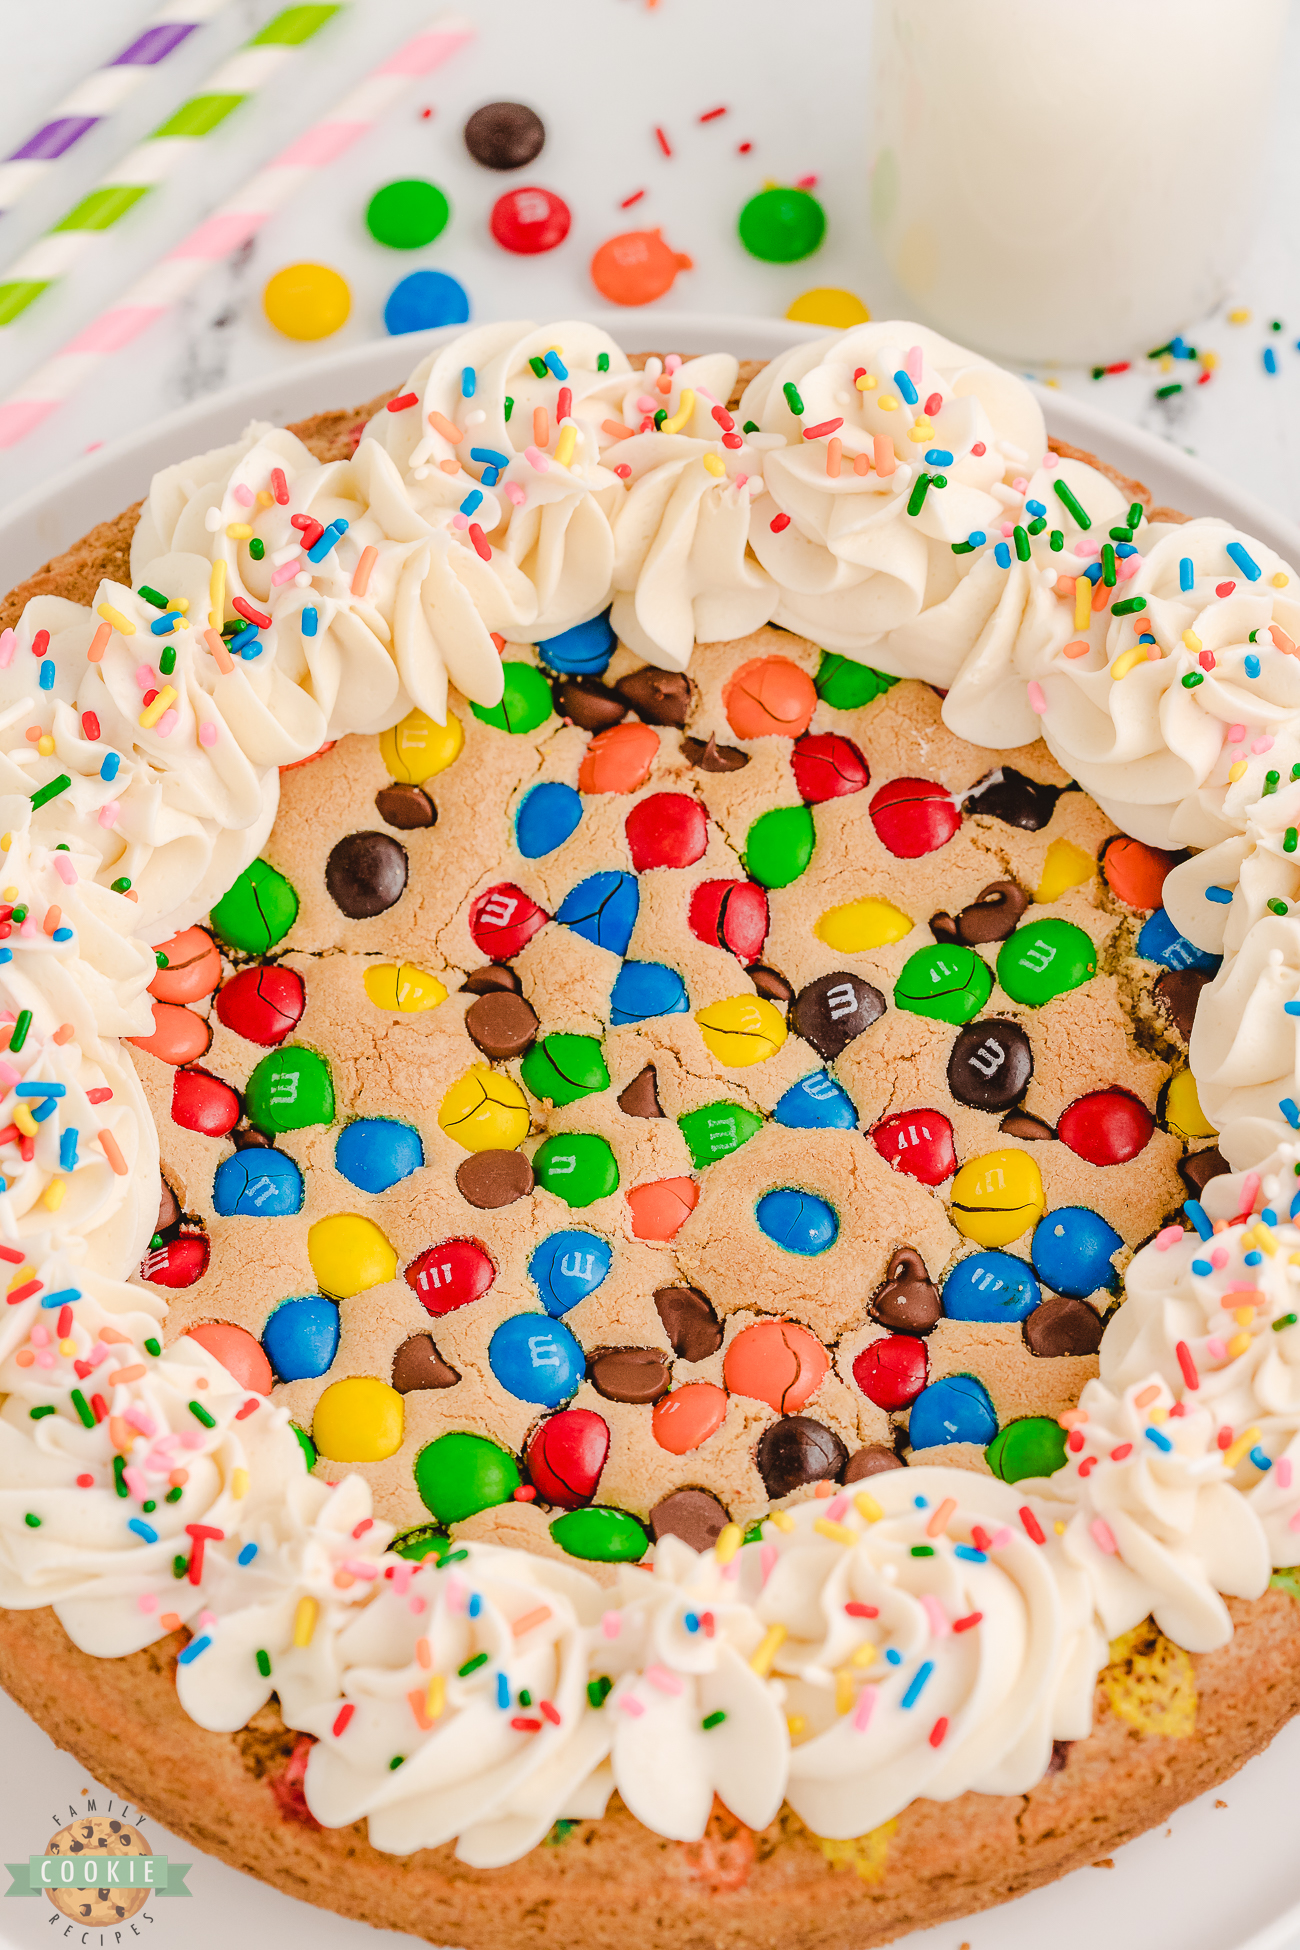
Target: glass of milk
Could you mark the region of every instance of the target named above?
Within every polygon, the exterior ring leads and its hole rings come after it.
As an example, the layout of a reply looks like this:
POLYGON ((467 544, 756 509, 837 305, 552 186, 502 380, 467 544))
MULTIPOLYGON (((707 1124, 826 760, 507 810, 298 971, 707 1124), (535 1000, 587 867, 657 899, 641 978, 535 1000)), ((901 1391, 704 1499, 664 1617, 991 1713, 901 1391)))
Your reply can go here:
POLYGON ((1287 0, 954 0, 875 0, 872 57, 875 85, 870 201, 876 233, 890 267, 922 319, 962 342, 1015 361, 1098 364, 1146 351, 1202 318, 1218 303, 1250 242, 1274 97, 1287 0))

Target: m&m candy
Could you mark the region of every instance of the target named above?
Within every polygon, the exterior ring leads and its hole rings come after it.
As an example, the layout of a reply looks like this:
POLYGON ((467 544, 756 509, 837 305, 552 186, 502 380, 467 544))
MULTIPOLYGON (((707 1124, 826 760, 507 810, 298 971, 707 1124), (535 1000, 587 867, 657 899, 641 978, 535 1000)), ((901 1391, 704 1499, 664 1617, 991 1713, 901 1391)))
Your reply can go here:
POLYGON ((493 1374, 502 1387, 519 1399, 553 1408, 559 1406, 572 1395, 584 1375, 585 1359, 581 1346, 563 1323, 539 1314, 528 1313, 513 1316, 500 1323, 489 1341, 488 1358, 493 1374))
POLYGON ((530 859, 543 857, 562 845, 576 829, 582 818, 582 799, 573 788, 561 782, 549 781, 535 786, 527 793, 516 815, 516 843, 521 854, 530 859))
POLYGON ((332 1214, 313 1223, 308 1234, 308 1257, 322 1291, 335 1298, 346 1298, 395 1278, 397 1266, 396 1253, 380 1228, 369 1217, 353 1214, 332 1214))
POLYGON ((568 1133, 548 1136, 533 1157, 534 1174, 539 1187, 556 1195, 572 1208, 584 1207, 616 1191, 619 1184, 618 1166, 611 1147, 603 1137, 590 1133, 568 1133))
POLYGON ((988 966, 971 947, 944 944, 919 950, 908 958, 895 983, 894 998, 896 1007, 937 1020, 958 1024, 964 1023, 981 1010, 992 992, 993 978, 988 966))
POLYGON ((678 793, 656 793, 641 801, 626 818, 625 830, 634 868, 638 873, 657 868, 685 868, 702 858, 708 846, 708 818, 703 806, 690 795, 678 793))
POLYGON ((439 1523, 446 1525, 460 1522, 480 1511, 511 1500, 522 1479, 515 1457, 498 1445, 481 1436, 460 1431, 443 1434, 418 1452, 414 1470, 416 1487, 425 1506, 439 1523))
POLYGON ((805 734, 797 740, 791 755, 791 765, 801 798, 807 803, 820 803, 859 792, 869 783, 870 774, 867 760, 853 740, 836 733, 805 734))
POLYGON ((1107 843, 1102 855, 1101 864, 1104 878, 1113 893, 1128 906, 1138 909, 1153 910, 1161 906, 1165 879, 1177 861, 1178 855, 1148 845, 1125 835, 1119 835, 1107 843))
POLYGON ((219 938, 230 946, 249 954, 264 955, 287 934, 298 914, 298 897, 290 882, 260 857, 249 865, 211 910, 211 922, 219 938))
POLYGON ((966 1025, 954 1041, 947 1068, 949 1088, 957 1102, 984 1110, 1003 1110, 1020 1100, 1033 1074, 1033 1055, 1028 1037, 1019 1025, 1005 1018, 991 1018, 966 1025))
POLYGON ((828 1250, 838 1238, 839 1222, 836 1212, 825 1200, 814 1194, 787 1186, 765 1193, 757 1202, 755 1213, 760 1230, 775 1244, 790 1252, 807 1257, 816 1256, 828 1250))
POLYGON ((935 1111, 922 1109, 897 1113, 877 1124, 870 1133, 873 1144, 891 1168, 930 1186, 942 1184, 957 1168, 952 1126, 947 1119, 935 1111))
POLYGON ((373 1377, 350 1377, 331 1384, 318 1399, 313 1417, 312 1438, 320 1455, 331 1460, 347 1462, 373 1462, 383 1460, 400 1449, 404 1432, 404 1397, 389 1384, 373 1377))
POLYGON ((961 813, 947 787, 923 778, 904 777, 890 780, 873 795, 869 813, 876 833, 885 849, 897 857, 909 859, 920 857, 945 845, 961 827, 961 813))
POLYGON ((511 1077, 476 1064, 448 1089, 439 1107, 438 1120, 441 1128, 459 1144, 472 1152, 516 1148, 528 1134, 532 1117, 524 1093, 511 1077))
POLYGON ((535 1432, 527 1449, 528 1473, 539 1494, 549 1503, 573 1510, 591 1502, 596 1492, 610 1447, 610 1430, 603 1417, 590 1409, 567 1409, 547 1418, 535 1432))
POLYGON ((736 1150, 763 1127, 763 1118, 739 1103, 722 1101, 701 1107, 680 1117, 678 1121, 695 1167, 701 1168, 736 1150))
POLYGON ((887 1411, 898 1411, 913 1402, 925 1386, 928 1372, 928 1359, 924 1341, 909 1335, 890 1335, 871 1341, 855 1358, 851 1367, 854 1379, 868 1399, 887 1411))
POLYGON ((837 971, 816 979, 799 992, 791 1011, 791 1025, 798 1034, 812 1045, 827 1062, 835 1059, 846 1047, 884 1014, 886 1001, 879 991, 861 977, 846 971, 837 971))
POLYGON ((728 1391, 763 1401, 779 1413, 792 1413, 805 1406, 820 1386, 829 1368, 829 1357, 823 1344, 808 1330, 789 1320, 758 1321, 741 1330, 727 1347, 723 1365, 724 1380, 728 1391))
POLYGON ((1055 1420, 1045 1417, 1026 1417, 1006 1425, 987 1447, 986 1458, 994 1475, 1009 1483, 1052 1475, 1065 1464, 1067 1432, 1055 1420))
POLYGON ((445 724, 440 724, 417 707, 412 709, 397 725, 383 732, 379 738, 380 753, 393 778, 400 783, 418 785, 446 769, 456 760, 464 746, 464 731, 460 720, 454 712, 448 712, 445 724))
POLYGON ((746 1067, 770 1059, 785 1042, 787 1031, 785 1019, 775 1004, 765 998, 751 995, 737 997, 711 1004, 695 1013, 705 1045, 717 1061, 727 1067, 746 1067))
POLYGON ((383 321, 386 331, 394 336, 441 326, 466 323, 470 315, 469 297, 459 281, 444 271, 426 268, 408 274, 394 286, 383 308, 383 321))
POLYGON ((699 1199, 699 1188, 690 1177, 676 1176, 642 1184, 630 1189, 626 1195, 634 1236, 643 1240, 666 1241, 674 1237, 693 1211, 699 1199))
POLYGON ((562 1106, 608 1088, 610 1079, 599 1040, 591 1036, 553 1033, 534 1043, 521 1064, 521 1080, 534 1095, 557 1106, 562 1106))
POLYGON ((249 1117, 257 1128, 271 1134, 333 1122, 335 1103, 331 1074, 326 1060, 313 1050, 288 1045, 264 1057, 253 1070, 245 1087, 249 1117))
POLYGON ((578 784, 580 791, 590 794, 635 792, 644 784, 659 753, 659 739, 653 728, 637 721, 617 725, 593 737, 587 747, 579 767, 578 784))
POLYGON ((1124 1243, 1120 1235, 1099 1215, 1084 1206, 1060 1207, 1045 1215, 1035 1229, 1030 1249, 1035 1272, 1044 1284, 1059 1294, 1079 1299, 1103 1289, 1113 1289, 1118 1279, 1111 1257, 1124 1243))
POLYGON ((806 671, 785 657, 774 656, 747 661, 736 670, 723 686, 723 706, 735 735, 748 740, 773 735, 795 739, 805 732, 818 699, 815 684, 806 671))
POLYGON ((294 1030, 303 1014, 306 997, 302 977, 293 969, 280 964, 243 969, 223 985, 217 995, 216 1012, 222 1024, 247 1040, 265 1047, 276 1047, 294 1030))
POLYGON ((839 287, 816 287, 802 294, 787 307, 785 317, 791 321, 812 323, 839 331, 871 320, 867 306, 854 294, 839 287))
POLYGON ((488 889, 472 901, 468 917, 469 932, 480 951, 494 960, 508 960, 520 952, 530 939, 546 925, 551 917, 522 888, 511 882, 502 882, 488 889))
POLYGON ((764 189, 746 202, 739 215, 738 228, 742 244, 751 255, 767 262, 788 263, 800 260, 815 251, 821 245, 827 220, 821 205, 805 188, 776 186, 764 189))
POLYGON ((363 977, 363 986, 370 1001, 377 1007, 404 1012, 421 1012, 437 1006, 446 1000, 448 990, 439 978, 411 963, 371 963, 366 966, 363 977))
POLYGON ((188 1067, 176 1070, 173 1078, 171 1112, 173 1122, 179 1126, 212 1137, 224 1137, 234 1128, 240 1117, 240 1101, 237 1092, 222 1080, 197 1067, 188 1067))
POLYGON ((195 1284, 206 1275, 210 1258, 210 1246, 206 1234, 189 1232, 167 1241, 158 1249, 147 1254, 141 1265, 141 1277, 151 1283, 173 1289, 184 1289, 195 1284))
POLYGON ((599 615, 537 644, 538 654, 550 668, 562 673, 599 676, 604 672, 617 645, 617 638, 609 620, 610 611, 606 610, 599 615))
POLYGON ((546 189, 531 186, 513 189, 502 195, 493 206, 489 221, 491 233, 498 244, 511 252, 530 255, 543 253, 557 247, 568 234, 572 222, 569 207, 561 197, 546 189))
POLYGON ((203 928, 193 926, 183 930, 158 946, 156 952, 165 956, 165 965, 159 967, 149 985, 149 993, 159 1000, 175 1004, 188 1004, 203 999, 217 987, 221 977, 220 955, 210 934, 203 928))
POLYGON ((1137 1097, 1123 1089, 1113 1088, 1089 1093, 1076 1100, 1062 1114, 1057 1125, 1057 1137, 1075 1153, 1094 1165, 1106 1166, 1124 1163, 1137 1156, 1147 1144, 1155 1128, 1155 1119, 1137 1097))
POLYGON ((190 1327, 186 1333, 219 1362, 241 1387, 262 1395, 269 1395, 274 1382, 274 1373, 265 1353, 257 1341, 246 1329, 227 1322, 212 1322, 190 1327))
POLYGON ((984 1322, 1021 1321, 1041 1304, 1041 1291, 1029 1265, 1022 1259, 1000 1251, 980 1251, 960 1260, 944 1282, 942 1300, 944 1313, 951 1319, 984 1322))
POLYGON ((269 322, 285 336, 301 341, 312 341, 331 335, 346 322, 351 308, 351 294, 346 280, 329 266, 312 262, 300 262, 283 267, 267 281, 262 294, 263 309, 269 322))
POLYGON ((550 685, 542 671, 522 659, 512 659, 502 663, 503 694, 500 702, 492 706, 472 704, 472 712, 483 723, 515 735, 523 735, 543 724, 553 714, 553 699, 550 685))
POLYGON ((815 680, 818 696, 831 708, 842 710, 860 709, 884 694, 900 681, 897 677, 874 669, 866 664, 839 654, 823 651, 815 680))
POLYGON ((1077 925, 1056 917, 1047 917, 1022 926, 1003 942, 997 957, 997 978, 1005 993, 1017 1002, 1037 1007, 1084 984, 1097 972, 1097 952, 1089 936, 1077 925))
POLYGON ((844 1089, 824 1071, 816 1071, 790 1086, 778 1101, 772 1114, 777 1123, 790 1128, 852 1130, 857 1128, 859 1119, 856 1107, 844 1089))
POLYGON ((963 1165, 954 1178, 951 1193, 951 1217, 959 1232, 981 1246, 1001 1247, 1009 1244, 1040 1220, 1046 1204, 1039 1168, 1024 1151, 1009 1149, 988 1153, 963 1165))
POLYGON ((263 1217, 292 1215, 300 1211, 303 1201, 303 1184, 300 1171, 294 1161, 278 1150, 253 1146, 237 1151, 218 1165, 213 1182, 213 1205, 219 1216, 249 1215, 263 1217))
POLYGON ((690 1003, 684 980, 678 971, 658 962, 626 961, 621 967, 613 985, 610 998, 610 1021, 613 1026, 634 1024, 654 1017, 688 1012, 690 1003))
POLYGON ((1189 1068, 1174 1074, 1164 1087, 1159 1103, 1160 1120, 1170 1132, 1186 1141, 1217 1135, 1217 1131, 1207 1118, 1201 1105, 1194 1076, 1189 1068))
POLYGON ((805 805, 797 807, 777 807, 760 814, 750 825, 746 838, 743 864, 751 878, 766 887, 775 888, 786 886, 802 875, 811 861, 816 837, 812 814, 805 805))
POLYGON ((810 1483, 842 1478, 849 1460, 846 1446, 833 1431, 811 1417, 796 1415, 781 1418, 760 1436, 755 1452, 755 1462, 769 1497, 775 1501, 810 1483))
POLYGON ((963 1374, 949 1377, 931 1384, 913 1402, 909 1417, 908 1438, 913 1450, 955 1443, 972 1443, 985 1448, 998 1433, 997 1417, 987 1391, 975 1377, 963 1374))
POLYGON ((690 1382, 672 1391, 655 1404, 651 1419, 652 1433, 657 1444, 671 1454, 684 1455, 698 1448, 723 1426, 727 1410, 727 1395, 724 1389, 707 1382, 690 1382))
POLYGON ((423 1145, 417 1130, 409 1124, 393 1118, 361 1118, 345 1126, 335 1144, 335 1168, 348 1182, 367 1192, 378 1193, 385 1191, 424 1165, 423 1145))
POLYGON ((638 1519, 624 1510, 592 1506, 567 1512, 550 1524, 550 1537, 569 1555, 584 1561, 637 1562, 645 1555, 650 1539, 647 1531, 638 1519))
POLYGON ((672 286, 679 271, 693 269, 693 261, 688 254, 672 251, 657 228, 621 233, 605 241, 595 252, 590 262, 590 275, 596 288, 609 302, 627 306, 635 306, 651 302, 665 294, 672 286))
POLYGON ((179 1005, 153 1001, 151 1005, 154 1023, 153 1032, 146 1036, 128 1036, 127 1041, 169 1065, 178 1066, 201 1058, 210 1046, 212 1035, 210 1024, 195 1012, 179 1005))
POLYGON ((1136 950, 1137 955, 1175 970, 1198 970, 1214 975, 1223 961, 1221 956, 1201 950, 1177 931, 1164 908, 1160 906, 1145 923, 1138 936, 1136 950))
POLYGON ((1034 894, 1034 901, 1040 905, 1049 905, 1059 900, 1072 888, 1089 883, 1096 871, 1095 856, 1064 837, 1052 840, 1048 848, 1041 876, 1034 894))
POLYGON ((566 895, 556 913, 556 920, 584 938, 621 956, 626 953, 639 910, 639 889, 636 877, 629 873, 613 870, 596 873, 583 880, 566 895))
POLYGON ((340 1336, 339 1310, 332 1300, 317 1295, 285 1300, 272 1312, 262 1331, 262 1346, 278 1379, 285 1382, 319 1377, 327 1372, 334 1360, 340 1336))
POLYGON ((872 897, 866 897, 825 910, 814 924, 813 933, 829 946, 842 953, 859 953, 886 946, 905 938, 914 925, 910 917, 888 901, 872 897))
POLYGON ((528 1271, 547 1313, 554 1317, 560 1317, 600 1287, 610 1271, 613 1255, 610 1244, 598 1235, 580 1230, 562 1230, 549 1235, 533 1250, 528 1263, 528 1271))
POLYGON ((419 248, 432 242, 446 226, 450 215, 449 201, 438 187, 423 179, 412 178, 392 181, 373 193, 366 210, 366 226, 377 242, 396 249, 419 248))
POLYGON ((480 1299, 491 1287, 496 1277, 496 1269, 487 1251, 475 1239, 453 1238, 425 1249, 405 1268, 404 1277, 431 1316, 440 1317, 480 1299))
POLYGON ((707 944, 724 948, 746 963, 751 962, 761 953, 769 925, 768 901, 764 889, 753 881, 732 879, 702 881, 693 890, 688 910, 688 924, 693 935, 707 944))

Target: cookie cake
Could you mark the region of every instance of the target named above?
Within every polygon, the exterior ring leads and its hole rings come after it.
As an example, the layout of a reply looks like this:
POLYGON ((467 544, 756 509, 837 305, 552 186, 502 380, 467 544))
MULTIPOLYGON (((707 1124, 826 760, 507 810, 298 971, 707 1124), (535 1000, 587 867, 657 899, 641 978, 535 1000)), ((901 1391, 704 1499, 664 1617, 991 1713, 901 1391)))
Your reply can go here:
POLYGON ((1223 521, 1153 506, 1143 485, 1047 438, 1036 398, 1019 379, 914 324, 869 324, 744 369, 730 356, 629 358, 601 331, 572 323, 480 326, 436 347, 395 395, 182 462, 8 599, 0 643, 0 1259, 0 1667, 7 1690, 98 1776, 197 1844, 292 1892, 443 1945, 650 1943, 862 1946, 999 1901, 1101 1855, 1236 1768, 1300 1705, 1293 1566, 1300 1557, 1300 1085, 1294 1017, 1300 1014, 1300 616, 1293 568, 1223 521))

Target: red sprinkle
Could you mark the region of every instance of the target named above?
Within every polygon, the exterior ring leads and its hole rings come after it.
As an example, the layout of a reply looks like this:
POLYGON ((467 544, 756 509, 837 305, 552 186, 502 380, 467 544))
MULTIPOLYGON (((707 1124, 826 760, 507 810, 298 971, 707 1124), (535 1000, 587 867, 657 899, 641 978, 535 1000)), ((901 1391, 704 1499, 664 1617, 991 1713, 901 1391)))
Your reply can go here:
POLYGON ((622 200, 619 207, 623 209, 630 208, 645 196, 646 192, 644 189, 639 189, 626 198, 622 200))
POLYGON ((572 392, 569 386, 561 386, 557 394, 556 407, 556 417, 557 423, 561 423, 572 415, 572 392))
POLYGON ((0 1246, 0 1259, 13 1264, 22 1264, 26 1256, 23 1252, 17 1249, 5 1246, 0 1246))
POLYGON ((256 1411, 259 1405, 259 1398, 248 1398, 234 1416, 235 1421, 241 1421, 256 1411))
POLYGON ((847 1615, 861 1618, 874 1619, 879 1616, 879 1608, 863 1603, 854 1601, 846 1603, 844 1608, 847 1615))
POLYGON ((770 523, 771 532, 776 533, 782 532, 790 525, 791 517, 786 513, 780 513, 770 523))
POLYGON ((981 1525, 972 1525, 972 1542, 978 1550, 987 1553, 991 1546, 991 1536, 981 1525))
POLYGON ((662 127, 656 126, 654 130, 655 137, 661 151, 665 157, 671 157, 673 153, 668 137, 662 127))
POLYGON ((512 1492, 513 1500, 530 1502, 536 1499, 537 1491, 533 1485, 521 1485, 512 1492))
POLYGON ((272 618, 267 614, 256 609, 242 597, 235 596, 232 600, 232 606, 245 620, 265 630, 271 626, 272 618))
POLYGON ((984 455, 987 450, 985 443, 980 442, 973 445, 971 451, 974 456, 980 457, 984 455))
POLYGON ((629 478, 632 470, 629 464, 616 464, 612 470, 616 475, 625 480, 629 478))
POLYGON ((1105 366, 1102 370, 1108 374, 1116 374, 1131 369, 1131 362, 1124 359, 1124 361, 1113 362, 1105 366))
POLYGON ((419 396, 414 392, 410 392, 395 397, 387 402, 386 410, 391 413, 399 412, 419 403, 419 396))
POLYGON ((735 422, 733 417, 724 406, 717 404, 712 409, 712 416, 725 432, 734 432, 735 422))
POLYGON ((333 1723, 332 1732, 335 1737, 340 1737, 346 1729, 356 1711, 354 1703, 346 1701, 341 1707, 333 1723))
POLYGON ((1078 1466, 1078 1472, 1081 1479, 1085 1478, 1090 1475, 1099 1459, 1095 1454, 1084 1459, 1078 1466))
POLYGON ((1180 1341, 1176 1344, 1175 1353, 1187 1388, 1192 1391, 1199 1390, 1199 1375, 1188 1344, 1184 1341, 1180 1341))
POLYGON ((541 1720, 520 1716, 511 1718, 510 1725, 513 1730, 524 1732, 533 1732, 540 1731, 542 1724, 541 1720))
POLYGON ((1221 1450, 1226 1450, 1232 1446, 1233 1434, 1231 1426, 1219 1429, 1216 1439, 1217 1445, 1221 1450))
POLYGON ((943 405, 943 397, 941 393, 935 392, 926 399, 923 410, 927 417, 941 410, 943 405))
POLYGON ((185 1531, 191 1537, 193 1546, 187 1572, 188 1580, 194 1585, 199 1585, 202 1576, 204 1548, 207 1540, 220 1541, 226 1536, 222 1529, 204 1524, 186 1524, 185 1531))
POLYGON ((744 440, 740 435, 732 432, 722 434, 722 445, 731 450, 740 449, 744 444, 744 440))
POLYGON ((483 561, 492 561, 492 551, 480 523, 471 523, 468 530, 469 536, 476 552, 483 561))
POLYGON ((952 1622, 952 1629, 954 1633, 960 1633, 972 1629, 982 1621, 983 1615, 981 1611, 976 1611, 952 1622))
POLYGON ((19 1304, 42 1289, 43 1282, 38 1279, 34 1279, 25 1283, 20 1287, 9 1292, 6 1297, 8 1304, 13 1305, 19 1304))
POLYGON ((273 468, 270 475, 272 490, 276 503, 280 505, 287 505, 290 497, 286 477, 282 469, 273 468))
POLYGON ((95 1415, 96 1423, 101 1422, 107 1418, 109 1413, 108 1406, 102 1394, 97 1393, 92 1395, 90 1404, 95 1415))
POLYGON ((752 151, 753 145, 751 141, 747 141, 738 145, 737 153, 743 155, 748 154, 752 151))
POLYGON ((144 693, 142 701, 146 708, 157 698, 158 694, 157 688, 150 688, 144 693))
POLYGON ((101 736, 101 728, 99 719, 93 711, 87 711, 82 714, 82 726, 83 734, 88 741, 97 742, 101 736))
POLYGON ((111 1087, 103 1086, 87 1091, 87 1102, 94 1104, 110 1100, 113 1093, 111 1087))
POLYGON ((33 655, 38 658, 43 658, 47 652, 50 640, 50 632, 46 629, 40 629, 35 633, 31 647, 33 655))
POLYGON ((949 1722, 947 1716, 941 1716, 934 1724, 929 1735, 929 1744, 936 1749, 942 1744, 948 1730, 949 1722))
POLYGON ((1218 597, 1225 598, 1235 592, 1235 581, 1227 581, 1215 585, 1215 592, 1218 597))
POLYGON ((724 106, 719 106, 701 114, 698 119, 701 124, 708 123, 725 115, 728 109, 724 106))
POLYGON ((1067 1446, 1071 1451, 1076 1453, 1084 1448, 1085 1438, 1079 1429, 1072 1429, 1067 1439, 1067 1446))
POLYGON ((94 1486, 94 1478, 92 1474, 88 1473, 82 1473, 77 1476, 76 1481, 78 1487, 89 1488, 94 1486))
POLYGON ((547 1700, 541 1700, 539 1704, 539 1710, 545 1719, 550 1723, 557 1726, 561 1724, 561 1715, 552 1703, 547 1700))
POLYGON ((72 1324, 72 1314, 70 1305, 65 1305, 60 1309, 56 1329, 57 1338, 64 1339, 70 1333, 72 1324))
POLYGON ((805 439, 814 439, 831 435, 844 425, 843 418, 839 417, 811 427, 804 427, 803 432, 805 439))
POLYGON ((374 1524, 374 1520, 370 1518, 364 1518, 354 1527, 351 1533, 353 1540, 360 1539, 374 1524))
POLYGON ((1125 1459, 1132 1453, 1133 1445, 1127 1442, 1119 1445, 1110 1452, 1110 1460, 1119 1462, 1125 1459))
POLYGON ((1027 1505, 1021 1507, 1018 1513, 1026 1532, 1035 1543, 1041 1545, 1046 1542, 1046 1537, 1032 1509, 1027 1505))
POLYGON ((505 640, 503 636, 496 632, 490 632, 492 642, 499 655, 503 655, 505 646, 505 640))

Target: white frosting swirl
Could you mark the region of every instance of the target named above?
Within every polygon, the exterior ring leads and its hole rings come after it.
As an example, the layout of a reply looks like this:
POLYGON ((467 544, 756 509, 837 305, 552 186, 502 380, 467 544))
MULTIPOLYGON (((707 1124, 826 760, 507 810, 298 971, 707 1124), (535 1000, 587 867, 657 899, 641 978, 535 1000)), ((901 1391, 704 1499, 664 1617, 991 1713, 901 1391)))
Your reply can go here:
POLYGON ((1300 1113, 1300 1048, 1300 920, 1264 913, 1198 1000, 1189 1049, 1202 1109, 1218 1131, 1221 1151, 1235 1169, 1246 1170, 1270 1156, 1300 1113))

